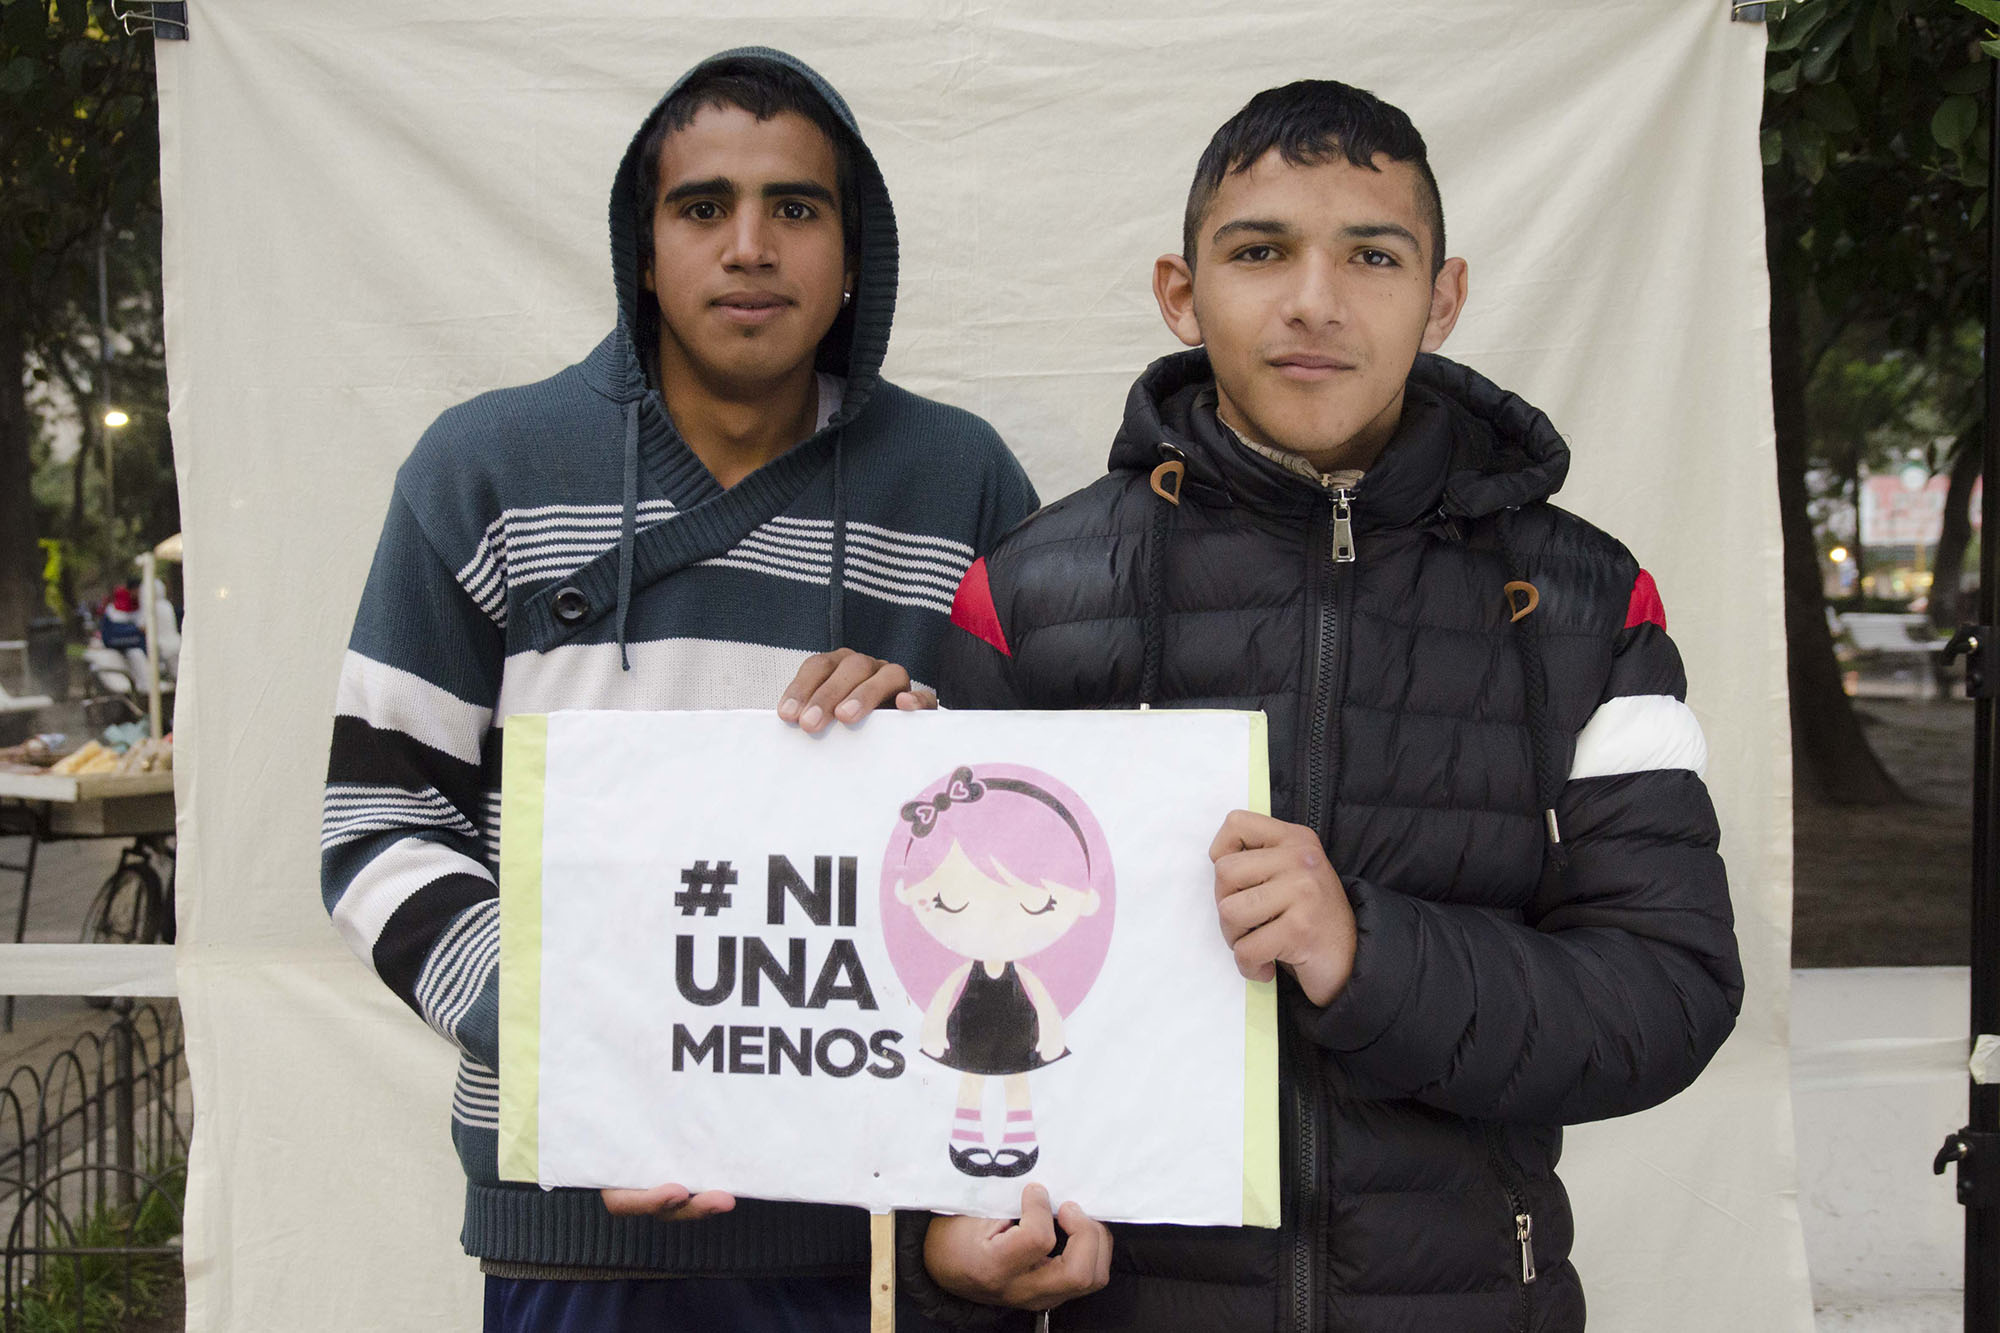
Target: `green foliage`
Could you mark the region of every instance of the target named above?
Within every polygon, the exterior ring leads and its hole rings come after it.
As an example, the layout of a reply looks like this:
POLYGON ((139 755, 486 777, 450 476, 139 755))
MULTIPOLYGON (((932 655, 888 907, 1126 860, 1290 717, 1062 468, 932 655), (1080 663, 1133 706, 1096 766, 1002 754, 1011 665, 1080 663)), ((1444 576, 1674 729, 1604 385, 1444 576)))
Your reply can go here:
POLYGON ((1959 0, 1957 7, 1907 0, 1800 0, 1770 23, 1761 145, 1774 294, 1798 302, 1800 345, 1781 354, 1797 355, 1808 389, 1813 462, 1846 470, 1858 448, 1866 454, 1893 435, 1904 454, 1934 449, 1925 429, 1955 439, 1966 436, 1979 417, 1978 332, 1984 323, 1987 282, 1983 225, 1989 209, 1990 104, 1993 67, 1982 52, 1983 20, 2000 22, 2000 0, 1959 0), (1969 329, 1974 373, 1963 373, 1969 329), (1908 419, 1920 402, 1921 427, 1908 419))
MULTIPOLYGON (((0 224, 0 323, 15 329, 26 354, 25 391, 15 388, 19 367, 0 367, 0 392, 24 392, 22 409, 0 413, 0 456, 28 453, 37 535, 70 542, 65 574, 69 597, 94 597, 128 572, 132 554, 179 529, 167 428, 160 286, 159 152, 151 38, 126 36, 106 0, 0 0, 0 224), (99 357, 99 250, 105 261, 113 358, 107 372, 99 357), (64 422, 84 425, 82 455, 52 459, 50 435, 64 422), (126 428, 105 432, 95 425, 102 401, 112 401, 133 418, 126 428), (105 483, 105 447, 115 449, 115 513, 105 483)), ((33 577, 30 570, 0 570, 0 576, 33 577)))
MULTIPOLYGON (((83 1333, 119 1333, 132 1322, 159 1315, 181 1290, 178 1258, 167 1255, 122 1256, 94 1254, 77 1257, 48 1256, 39 1281, 20 1292, 17 1305, 18 1327, 25 1333, 76 1333, 80 1326, 83 1333)), ((165 1245, 181 1233, 185 1190, 185 1163, 176 1159, 157 1174, 161 1187, 146 1192, 136 1207, 99 1209, 74 1235, 56 1242, 83 1248, 147 1247, 165 1245)))

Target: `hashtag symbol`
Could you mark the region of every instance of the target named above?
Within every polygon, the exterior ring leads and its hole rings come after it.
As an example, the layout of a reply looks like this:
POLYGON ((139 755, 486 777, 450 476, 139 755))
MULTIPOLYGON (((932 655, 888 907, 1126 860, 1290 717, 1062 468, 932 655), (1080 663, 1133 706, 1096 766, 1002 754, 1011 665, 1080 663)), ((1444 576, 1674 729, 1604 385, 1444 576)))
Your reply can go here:
POLYGON ((738 883, 738 876, 729 860, 718 861, 711 869, 710 861, 703 859, 681 872, 681 880, 685 888, 674 895, 675 904, 685 917, 700 914, 715 917, 721 908, 731 906, 733 899, 727 888, 738 883))

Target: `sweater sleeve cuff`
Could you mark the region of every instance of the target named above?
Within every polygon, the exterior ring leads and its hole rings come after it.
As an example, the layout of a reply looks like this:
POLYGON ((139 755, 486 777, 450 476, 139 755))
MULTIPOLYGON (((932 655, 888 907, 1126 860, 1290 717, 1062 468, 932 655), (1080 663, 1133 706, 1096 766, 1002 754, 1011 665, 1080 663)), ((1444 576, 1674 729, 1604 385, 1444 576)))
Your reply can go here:
POLYGON ((947 1292, 932 1279, 925 1264, 924 1251, 928 1228, 935 1215, 922 1211, 900 1211, 896 1214, 897 1238, 896 1266, 898 1283, 903 1297, 936 1324, 946 1328, 998 1333, 1025 1333, 1033 1327, 1031 1313, 971 1302, 947 1292))
POLYGON ((1354 913, 1357 933, 1355 960, 1347 986, 1324 1009, 1306 1009, 1303 1021, 1309 1037, 1330 1050, 1345 1053, 1362 1051, 1382 1038, 1406 1007, 1409 990, 1419 969, 1419 926, 1417 905, 1407 897, 1358 879, 1345 884, 1354 913))

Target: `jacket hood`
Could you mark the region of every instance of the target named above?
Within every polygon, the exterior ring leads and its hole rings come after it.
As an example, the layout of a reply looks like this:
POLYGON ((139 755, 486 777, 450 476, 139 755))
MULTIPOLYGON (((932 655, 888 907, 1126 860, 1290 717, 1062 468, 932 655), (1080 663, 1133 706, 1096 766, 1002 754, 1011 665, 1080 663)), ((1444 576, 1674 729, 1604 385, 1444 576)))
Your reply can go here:
MULTIPOLYGON (((1466 367, 1440 356, 1420 354, 1410 375, 1403 420, 1391 442, 1357 491, 1357 509, 1374 510, 1376 517, 1401 522, 1440 508, 1453 516, 1476 517, 1550 497, 1560 488, 1569 464, 1569 448, 1544 413, 1466 367)), ((1188 497, 1199 502, 1290 508, 1318 498, 1302 480, 1236 444, 1200 399, 1215 383, 1206 352, 1198 348, 1156 360, 1133 385, 1109 460, 1111 470, 1152 470, 1170 456, 1162 446, 1172 446, 1186 456, 1188 497)))
POLYGON ((853 113, 840 95, 816 71, 788 53, 765 47, 742 47, 718 53, 693 66, 668 88, 637 128, 616 172, 609 203, 609 226, 618 322, 615 330, 586 361, 584 369, 594 386, 618 403, 643 398, 649 384, 645 361, 655 355, 656 305, 644 288, 639 248, 640 207, 637 196, 641 149, 669 99, 696 74, 721 61, 754 60, 781 66, 803 77, 849 133, 854 199, 843 202, 858 211, 859 230, 858 275, 852 301, 840 314, 818 348, 818 369, 846 377, 847 384, 835 425, 851 420, 866 403, 878 381, 892 322, 898 283, 898 239, 893 209, 879 167, 862 139, 853 113))

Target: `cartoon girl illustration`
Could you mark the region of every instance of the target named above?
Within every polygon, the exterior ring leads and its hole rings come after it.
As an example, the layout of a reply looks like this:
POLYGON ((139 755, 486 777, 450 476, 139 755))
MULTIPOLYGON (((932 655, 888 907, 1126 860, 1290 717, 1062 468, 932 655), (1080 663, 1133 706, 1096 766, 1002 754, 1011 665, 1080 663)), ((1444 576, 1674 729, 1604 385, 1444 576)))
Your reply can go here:
POLYGON ((1068 1055, 1064 1020, 1092 985, 1109 948, 1114 880, 1108 850, 1096 820, 1075 793, 1047 774, 1013 764, 961 766, 903 807, 884 862, 882 893, 886 942, 899 976, 925 1012, 918 1044, 924 1054, 962 1073, 948 1148, 951 1163, 966 1175, 1013 1177, 1030 1172, 1040 1157, 1027 1075, 1068 1055), (984 1115, 986 1081, 1002 1079, 1007 1119, 997 1147, 986 1133, 984 1115))

